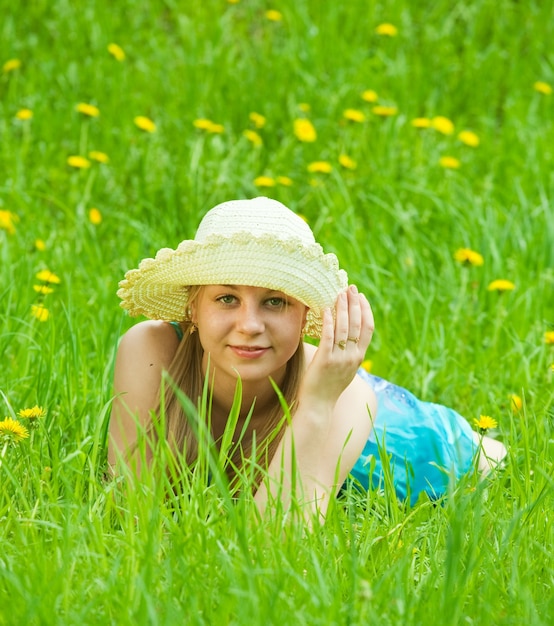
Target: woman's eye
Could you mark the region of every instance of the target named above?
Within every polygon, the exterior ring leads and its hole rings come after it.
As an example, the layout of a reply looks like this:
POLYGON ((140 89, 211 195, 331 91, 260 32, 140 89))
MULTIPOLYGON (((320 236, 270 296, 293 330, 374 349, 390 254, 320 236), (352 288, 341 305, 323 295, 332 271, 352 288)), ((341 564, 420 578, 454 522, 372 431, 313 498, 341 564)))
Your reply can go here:
POLYGON ((284 306, 285 302, 286 301, 282 298, 278 297, 272 297, 267 300, 267 303, 272 307, 280 307, 284 306))
POLYGON ((223 295, 216 299, 220 302, 224 304, 231 304, 235 301, 235 297, 231 295, 223 295))

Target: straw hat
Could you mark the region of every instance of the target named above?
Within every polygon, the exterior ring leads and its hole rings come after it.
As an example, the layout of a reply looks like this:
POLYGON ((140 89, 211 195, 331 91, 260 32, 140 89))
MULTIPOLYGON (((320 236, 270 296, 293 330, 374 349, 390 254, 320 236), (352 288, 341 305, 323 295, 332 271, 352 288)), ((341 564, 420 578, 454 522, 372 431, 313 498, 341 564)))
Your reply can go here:
POLYGON ((337 257, 333 253, 325 254, 315 239, 310 227, 297 215, 279 202, 263 197, 248 200, 236 200, 222 203, 210 210, 201 221, 194 239, 181 242, 175 250, 167 248, 159 250, 155 258, 144 259, 137 269, 129 270, 119 285, 118 296, 122 299, 121 306, 133 316, 143 315, 149 318, 171 321, 187 320, 187 306, 190 286, 215 284, 246 285, 281 291, 306 305, 309 309, 304 331, 307 336, 320 337, 322 325, 322 312, 325 307, 333 307, 338 294, 347 287, 347 273, 339 268, 337 257))

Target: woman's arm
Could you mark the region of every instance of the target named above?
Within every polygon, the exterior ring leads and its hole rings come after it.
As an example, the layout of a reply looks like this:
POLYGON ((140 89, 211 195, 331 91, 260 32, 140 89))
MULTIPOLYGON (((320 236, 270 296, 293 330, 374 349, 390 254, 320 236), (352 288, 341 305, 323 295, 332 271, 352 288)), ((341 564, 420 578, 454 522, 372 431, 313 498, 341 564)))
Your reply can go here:
POLYGON ((338 297, 334 324, 330 311, 326 311, 321 341, 306 371, 300 390, 297 408, 269 466, 268 480, 261 485, 255 497, 259 508, 263 513, 269 501, 279 497, 283 506, 287 507, 296 498, 307 511, 316 511, 324 517, 330 500, 334 497, 363 449, 376 413, 376 401, 373 391, 356 374, 371 339, 374 326, 372 311, 366 298, 351 286, 347 293, 338 297), (339 346, 342 341, 346 342, 343 349, 339 346), (358 343, 351 340, 359 337, 358 343))
MULTIPOLYGON (((135 444, 140 430, 145 429, 150 425, 150 411, 157 408, 159 389, 163 370, 168 368, 178 347, 179 341, 173 328, 165 322, 153 321, 143 321, 130 328, 120 341, 116 358, 114 377, 114 398, 109 425, 108 460, 110 467, 114 472, 118 462, 124 459, 129 462, 129 452, 135 444)), ((136 472, 140 472, 140 459, 134 458, 136 472)))

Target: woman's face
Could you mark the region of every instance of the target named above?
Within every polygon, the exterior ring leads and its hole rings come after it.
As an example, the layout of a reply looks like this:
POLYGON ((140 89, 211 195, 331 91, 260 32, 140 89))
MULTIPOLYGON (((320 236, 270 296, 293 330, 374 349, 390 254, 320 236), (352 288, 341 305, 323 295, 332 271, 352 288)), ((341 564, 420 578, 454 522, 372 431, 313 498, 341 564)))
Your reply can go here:
POLYGON ((191 307, 192 319, 198 327, 199 338, 204 350, 203 368, 205 373, 209 356, 210 368, 215 368, 219 377, 223 371, 235 380, 239 375, 243 383, 265 380, 270 376, 279 384, 284 376, 287 363, 299 346, 308 308, 305 305, 279 291, 256 287, 232 285, 209 285, 201 288, 191 307))

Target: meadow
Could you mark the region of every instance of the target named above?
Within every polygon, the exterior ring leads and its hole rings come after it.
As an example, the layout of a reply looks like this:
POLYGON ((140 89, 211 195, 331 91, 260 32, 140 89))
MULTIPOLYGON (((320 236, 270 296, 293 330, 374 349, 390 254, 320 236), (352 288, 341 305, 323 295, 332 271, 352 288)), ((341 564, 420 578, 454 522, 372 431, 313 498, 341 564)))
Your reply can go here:
POLYGON ((317 0, 69 1, 0 2, 0 625, 101 624, 479 624, 548 625, 554 618, 554 50, 553 0, 355 0, 323 3, 317 0), (363 366, 424 398, 455 407, 473 426, 486 415, 508 450, 505 466, 482 482, 468 475, 439 504, 423 499, 411 508, 388 491, 346 492, 331 509, 324 524, 310 531, 278 510, 271 522, 258 522, 248 497, 234 503, 222 482, 207 483, 200 472, 189 477, 187 496, 171 495, 155 480, 127 490, 104 478, 114 352, 119 338, 134 322, 118 305, 117 282, 142 259, 192 236, 200 217, 219 201, 258 195, 274 197, 305 217, 326 249, 337 253, 352 282, 368 295, 376 318, 376 333, 363 366))

